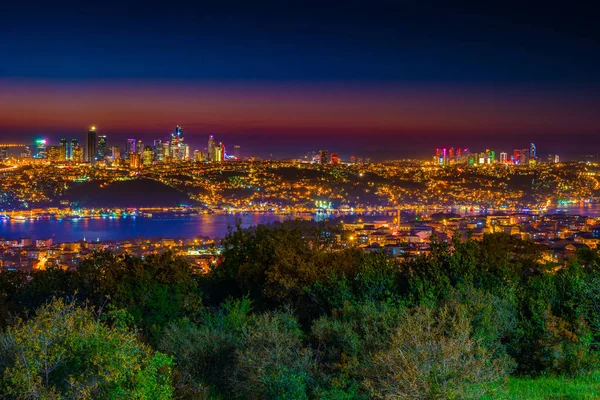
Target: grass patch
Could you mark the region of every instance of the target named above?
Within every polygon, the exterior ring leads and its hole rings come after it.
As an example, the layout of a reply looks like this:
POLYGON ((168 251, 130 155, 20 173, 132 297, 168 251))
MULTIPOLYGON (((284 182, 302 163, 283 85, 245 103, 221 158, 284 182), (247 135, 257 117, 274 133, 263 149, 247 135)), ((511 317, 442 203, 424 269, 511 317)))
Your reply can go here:
POLYGON ((523 378, 511 377, 503 390, 504 395, 500 396, 497 394, 486 399, 494 398, 526 400, 551 400, 600 399, 600 373, 596 374, 576 378, 560 377, 549 377, 523 378))

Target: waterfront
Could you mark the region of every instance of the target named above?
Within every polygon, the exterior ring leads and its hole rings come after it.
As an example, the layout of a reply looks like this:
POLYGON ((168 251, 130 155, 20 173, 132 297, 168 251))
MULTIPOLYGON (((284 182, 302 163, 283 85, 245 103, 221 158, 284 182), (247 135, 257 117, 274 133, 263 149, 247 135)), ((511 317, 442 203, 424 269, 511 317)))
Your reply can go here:
POLYGON ((117 240, 130 238, 145 237, 183 238, 204 237, 217 238, 225 236, 229 226, 234 226, 239 218, 243 227, 280 221, 296 217, 289 215, 279 215, 271 213, 251 213, 247 214, 203 214, 181 217, 158 218, 140 217, 114 218, 103 217, 76 219, 0 220, 0 237, 10 239, 29 237, 34 239, 47 238, 52 238, 54 242, 71 242, 85 239, 89 241, 104 240, 117 240))
MULTIPOLYGON (((143 237, 184 238, 204 237, 215 238, 221 238, 225 236, 229 226, 235 226, 237 220, 241 221, 243 227, 265 224, 297 218, 309 219, 314 218, 318 220, 345 215, 349 213, 320 213, 316 215, 308 214, 240 213, 216 213, 214 214, 198 214, 186 216, 153 217, 131 216, 124 218, 99 217, 91 218, 71 219, 67 218, 31 219, 20 220, 14 219, 0 219, 0 238, 15 239, 26 237, 37 239, 52 238, 54 242, 71 242, 85 239, 93 241, 100 240, 118 240, 143 237)), ((548 213, 564 212, 573 215, 584 215, 596 218, 600 216, 600 203, 574 204, 561 207, 557 209, 548 209, 548 213)), ((468 210, 454 208, 443 210, 428 210, 426 214, 440 211, 453 212, 465 216, 471 214, 468 210)), ((378 219, 388 219, 393 218, 391 213, 381 213, 378 219)))

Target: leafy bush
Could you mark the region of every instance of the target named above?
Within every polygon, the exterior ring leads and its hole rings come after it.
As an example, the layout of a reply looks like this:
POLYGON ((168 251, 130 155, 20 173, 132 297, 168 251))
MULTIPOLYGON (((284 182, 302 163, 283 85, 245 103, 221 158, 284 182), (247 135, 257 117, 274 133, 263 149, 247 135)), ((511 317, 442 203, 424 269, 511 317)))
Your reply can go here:
POLYGON ((503 359, 492 359, 487 349, 471 336, 471 325, 464 307, 454 309, 443 307, 437 311, 424 307, 420 307, 404 317, 392 338, 389 348, 375 355, 370 375, 365 384, 376 398, 428 399, 435 398, 463 399, 479 398, 489 391, 497 389, 505 378, 509 366, 503 359))
POLYGON ((91 310, 57 300, 39 309, 35 316, 27 321, 20 321, 0 336, 0 384, 3 392, 16 398, 43 398, 47 399, 70 398, 130 398, 167 399, 172 397, 171 376, 171 359, 163 354, 155 352, 137 340, 136 335, 120 323, 109 326, 95 318, 91 310))

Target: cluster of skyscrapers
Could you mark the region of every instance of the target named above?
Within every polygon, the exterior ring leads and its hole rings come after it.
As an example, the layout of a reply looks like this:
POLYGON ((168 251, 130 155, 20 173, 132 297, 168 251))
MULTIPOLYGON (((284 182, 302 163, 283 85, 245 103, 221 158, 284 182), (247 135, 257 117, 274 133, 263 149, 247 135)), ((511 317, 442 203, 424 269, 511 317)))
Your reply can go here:
POLYGON ((86 139, 85 148, 81 147, 77 139, 73 139, 69 142, 64 137, 58 146, 48 146, 45 139, 37 140, 35 145, 37 150, 36 158, 59 161, 87 162, 93 165, 99 162, 121 163, 136 168, 143 165, 150 165, 154 162, 174 162, 190 160, 220 162, 233 159, 240 159, 240 145, 233 145, 233 155, 228 154, 223 143, 216 144, 214 136, 210 135, 206 152, 195 150, 191 159, 190 155, 190 147, 185 141, 183 128, 179 124, 166 140, 154 140, 152 145, 144 145, 142 140, 134 138, 127 138, 123 154, 120 146, 112 146, 109 151, 106 135, 99 135, 95 126, 91 126, 88 130, 86 139))
MULTIPOLYGON (((432 162, 436 165, 470 164, 468 165, 481 164, 494 164, 499 162, 503 164, 526 165, 530 166, 543 161, 538 155, 536 144, 531 142, 528 148, 515 148, 510 156, 507 152, 501 152, 497 160, 495 150, 486 149, 484 152, 471 153, 468 148, 437 148, 432 162)), ((559 163, 559 155, 552 154, 547 157, 547 162, 554 163, 559 163)))

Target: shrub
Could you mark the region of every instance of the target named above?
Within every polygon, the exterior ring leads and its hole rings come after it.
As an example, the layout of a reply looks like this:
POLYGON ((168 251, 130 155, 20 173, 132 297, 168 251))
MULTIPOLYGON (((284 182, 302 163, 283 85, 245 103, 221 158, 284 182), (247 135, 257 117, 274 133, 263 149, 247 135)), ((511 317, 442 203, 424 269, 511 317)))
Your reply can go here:
POLYGON ((119 323, 111 327, 95 318, 91 310, 57 300, 40 308, 35 316, 26 322, 20 321, 0 336, 0 380, 4 394, 18 398, 43 398, 47 399, 70 398, 128 398, 167 399, 172 397, 171 376, 171 359, 163 354, 152 351, 149 347, 138 341, 135 334, 119 323))
POLYGON ((444 306, 437 312, 429 308, 421 307, 405 316, 392 338, 388 349, 375 355, 370 376, 364 383, 376 398, 419 399, 444 398, 456 399, 479 398, 494 387, 497 388, 507 372, 508 366, 504 360, 491 358, 489 352, 476 340, 471 337, 471 325, 464 307, 454 309, 444 306))

